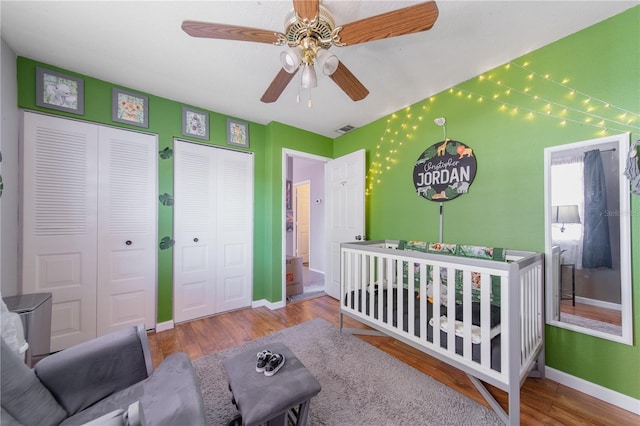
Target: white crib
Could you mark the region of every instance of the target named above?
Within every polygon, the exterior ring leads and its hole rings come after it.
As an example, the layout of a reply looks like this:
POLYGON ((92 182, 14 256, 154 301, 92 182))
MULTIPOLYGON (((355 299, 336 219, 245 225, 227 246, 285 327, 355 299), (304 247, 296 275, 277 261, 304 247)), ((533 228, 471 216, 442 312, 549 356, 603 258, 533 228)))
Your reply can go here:
POLYGON ((520 388, 527 376, 544 377, 544 295, 544 257, 542 253, 506 250, 506 262, 397 250, 398 241, 368 241, 341 244, 341 296, 340 329, 354 333, 363 333, 362 329, 344 329, 342 315, 347 315, 385 334, 398 339, 424 352, 465 372, 505 424, 518 425, 520 420, 520 388), (507 414, 485 387, 483 381, 508 392, 509 397, 507 414), (448 285, 451 291, 454 286, 454 277, 460 277, 461 284, 457 291, 440 292, 444 283, 442 276, 451 278, 448 285), (492 305, 492 286, 500 289, 500 306, 492 305), (449 332, 453 324, 456 332, 449 332))

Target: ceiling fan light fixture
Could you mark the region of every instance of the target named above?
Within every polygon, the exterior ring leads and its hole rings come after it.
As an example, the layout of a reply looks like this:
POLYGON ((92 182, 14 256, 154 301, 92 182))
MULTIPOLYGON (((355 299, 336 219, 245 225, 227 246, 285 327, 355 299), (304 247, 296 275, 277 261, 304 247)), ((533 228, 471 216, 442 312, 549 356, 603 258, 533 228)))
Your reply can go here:
POLYGON ((295 72, 298 68, 301 62, 303 53, 301 48, 296 46, 296 47, 289 48, 282 52, 281 51, 280 57, 283 68, 287 72, 291 74, 295 72))
POLYGON ((302 71, 301 84, 302 88, 313 88, 317 86, 317 76, 313 65, 309 65, 305 64, 302 71))
POLYGON ((318 64, 322 70, 323 73, 328 76, 332 75, 337 69, 339 64, 338 58, 327 50, 322 48, 317 51, 316 55, 318 62, 318 64))

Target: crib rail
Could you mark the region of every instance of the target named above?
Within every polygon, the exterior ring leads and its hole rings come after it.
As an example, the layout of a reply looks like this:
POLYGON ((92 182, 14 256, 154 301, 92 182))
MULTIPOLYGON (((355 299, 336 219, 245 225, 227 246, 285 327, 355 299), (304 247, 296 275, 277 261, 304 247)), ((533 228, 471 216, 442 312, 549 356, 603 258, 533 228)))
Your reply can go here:
POLYGON ((518 389, 540 352, 543 341, 543 255, 531 252, 507 251, 508 262, 501 262, 396 250, 397 241, 376 241, 343 244, 341 250, 341 312, 353 317, 378 330, 391 335, 471 374, 477 378, 507 391, 518 389), (492 315, 494 320, 499 316, 499 328, 492 327, 492 315), (499 363, 495 358, 495 349, 500 351, 499 363), (498 297, 500 301, 499 307, 491 307, 498 297), (477 326, 473 324, 474 315, 481 323, 477 326), (492 345, 492 339, 497 333, 500 337, 492 345))

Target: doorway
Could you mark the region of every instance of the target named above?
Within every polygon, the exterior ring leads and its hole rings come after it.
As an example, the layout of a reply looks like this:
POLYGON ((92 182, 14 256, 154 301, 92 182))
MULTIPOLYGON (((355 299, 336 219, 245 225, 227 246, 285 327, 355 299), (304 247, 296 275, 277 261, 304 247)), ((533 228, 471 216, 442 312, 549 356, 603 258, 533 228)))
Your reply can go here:
POLYGON ((290 203, 284 203, 283 222, 283 264, 284 277, 283 288, 287 303, 324 294, 325 220, 324 193, 324 164, 331 159, 284 149, 283 154, 283 200, 291 199, 290 203), (300 268, 291 266, 300 263, 300 268))

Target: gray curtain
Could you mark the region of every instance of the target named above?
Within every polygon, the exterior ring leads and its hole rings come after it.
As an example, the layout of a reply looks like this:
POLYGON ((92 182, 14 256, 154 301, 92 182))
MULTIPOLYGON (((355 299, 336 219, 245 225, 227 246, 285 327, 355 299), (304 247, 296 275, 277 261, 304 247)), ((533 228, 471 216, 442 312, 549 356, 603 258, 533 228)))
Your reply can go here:
POLYGON ((612 267, 612 261, 608 218, 606 214, 607 206, 606 180, 600 152, 596 149, 585 153, 584 162, 584 230, 582 263, 584 268, 612 267))

